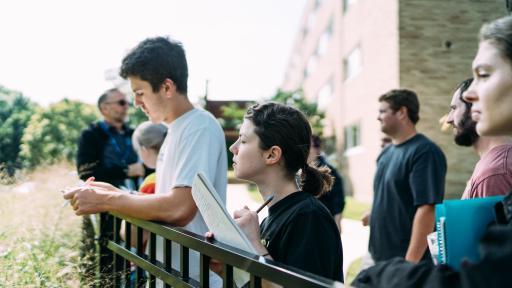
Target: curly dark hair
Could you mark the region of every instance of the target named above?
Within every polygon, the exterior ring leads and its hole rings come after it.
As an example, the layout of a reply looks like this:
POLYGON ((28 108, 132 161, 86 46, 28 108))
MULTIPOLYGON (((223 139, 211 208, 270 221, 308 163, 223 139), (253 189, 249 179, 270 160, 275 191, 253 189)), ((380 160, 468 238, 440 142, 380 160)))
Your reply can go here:
POLYGON ((270 102, 262 104, 256 104, 250 107, 246 113, 245 118, 251 121, 255 127, 255 133, 259 138, 259 145, 261 149, 266 150, 274 146, 278 146, 281 148, 285 166, 290 178, 294 178, 298 171, 302 169, 301 178, 301 184, 302 190, 315 196, 319 196, 325 192, 330 190, 332 185, 333 180, 329 173, 331 171, 326 167, 318 168, 311 166, 307 163, 311 142, 312 131, 309 122, 302 112, 292 107, 282 104, 274 102, 270 102))
POLYGON ((131 76, 136 76, 145 81, 149 82, 154 92, 159 91, 162 84, 166 79, 172 80, 176 86, 178 92, 186 96, 187 94, 188 67, 184 49, 181 43, 164 37, 158 37, 146 39, 137 45, 129 54, 124 57, 120 71, 120 76, 125 79, 131 76))

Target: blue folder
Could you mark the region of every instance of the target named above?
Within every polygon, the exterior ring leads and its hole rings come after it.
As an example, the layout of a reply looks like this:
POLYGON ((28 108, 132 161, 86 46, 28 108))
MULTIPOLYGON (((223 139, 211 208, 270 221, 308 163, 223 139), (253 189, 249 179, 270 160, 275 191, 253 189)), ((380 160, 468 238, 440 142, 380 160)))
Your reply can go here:
POLYGON ((446 200, 441 204, 435 205, 435 212, 438 248, 438 257, 439 263, 448 265, 457 271, 459 270, 461 261, 464 259, 475 262, 480 260, 479 247, 479 242, 484 234, 487 227, 495 218, 494 206, 498 202, 502 200, 505 196, 492 196, 492 197, 468 199, 466 200, 446 200))

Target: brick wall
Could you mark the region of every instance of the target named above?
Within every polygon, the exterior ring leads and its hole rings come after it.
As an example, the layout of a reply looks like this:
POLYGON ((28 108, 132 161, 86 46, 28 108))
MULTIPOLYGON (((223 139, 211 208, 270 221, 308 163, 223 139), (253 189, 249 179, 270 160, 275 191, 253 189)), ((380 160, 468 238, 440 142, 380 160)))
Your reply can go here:
POLYGON ((497 0, 480 1, 458 0, 401 0, 399 6, 400 86, 410 88, 418 93, 421 105, 420 119, 418 130, 434 140, 442 149, 447 157, 448 165, 448 171, 446 189, 446 198, 460 197, 476 163, 477 157, 471 148, 461 147, 454 144, 451 130, 447 133, 441 132, 438 120, 448 111, 454 87, 462 80, 471 76, 471 64, 477 48, 477 34, 482 23, 506 15, 505 1, 497 0))

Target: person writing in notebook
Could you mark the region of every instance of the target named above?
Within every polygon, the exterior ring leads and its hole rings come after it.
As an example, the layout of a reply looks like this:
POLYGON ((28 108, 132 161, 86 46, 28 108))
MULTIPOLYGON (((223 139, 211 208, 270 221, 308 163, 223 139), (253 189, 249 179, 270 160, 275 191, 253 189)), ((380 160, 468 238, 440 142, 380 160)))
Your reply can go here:
MULTIPOLYGON (((258 214, 245 207, 234 212, 235 220, 260 255, 288 265, 338 281, 343 281, 343 273, 342 269, 343 257, 341 241, 337 226, 328 210, 315 198, 331 188, 332 182, 328 167, 318 168, 309 165, 307 161, 311 143, 311 128, 303 113, 289 106, 271 102, 264 104, 256 104, 247 110, 238 140, 229 148, 233 155, 233 165, 236 177, 254 182, 265 200, 272 196, 273 200, 269 203, 269 214, 259 226, 258 214), (300 184, 296 180, 296 174, 300 174, 300 184)), ((220 271, 212 266, 212 270, 220 271)))

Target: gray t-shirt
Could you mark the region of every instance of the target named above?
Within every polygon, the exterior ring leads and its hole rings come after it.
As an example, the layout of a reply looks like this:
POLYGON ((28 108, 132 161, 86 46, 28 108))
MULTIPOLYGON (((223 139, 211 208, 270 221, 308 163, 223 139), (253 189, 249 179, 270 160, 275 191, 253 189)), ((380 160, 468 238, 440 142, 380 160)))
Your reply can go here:
MULTIPOLYGON (((167 193, 174 187, 191 187, 195 176, 198 172, 202 172, 213 185, 220 198, 225 204, 226 198, 227 176, 227 152, 223 130, 216 119, 207 111, 200 109, 194 109, 184 114, 168 125, 168 132, 164 142, 159 152, 156 170, 156 193, 167 193)), ((192 221, 187 224, 184 228, 199 235, 204 235, 208 229, 200 212, 198 211, 192 221)), ((191 249, 190 254, 190 277, 199 280, 199 254, 191 249)), ((172 253, 172 265, 173 269, 179 269, 179 260, 180 250, 177 244, 173 242, 172 253)), ((210 287, 222 287, 222 281, 217 275, 210 271, 210 287)), ((163 238, 157 236, 157 259, 163 262, 163 238)))
MULTIPOLYGON (((405 257, 410 240, 414 216, 418 207, 422 205, 440 203, 444 199, 445 177, 447 168, 445 156, 439 147, 422 134, 417 134, 405 142, 398 145, 391 145, 384 149, 377 160, 377 168, 374 180, 374 199, 370 221, 370 231, 369 250, 374 261, 381 261, 396 257, 405 257)), ((428 249, 422 259, 428 259, 429 255, 428 249)))

